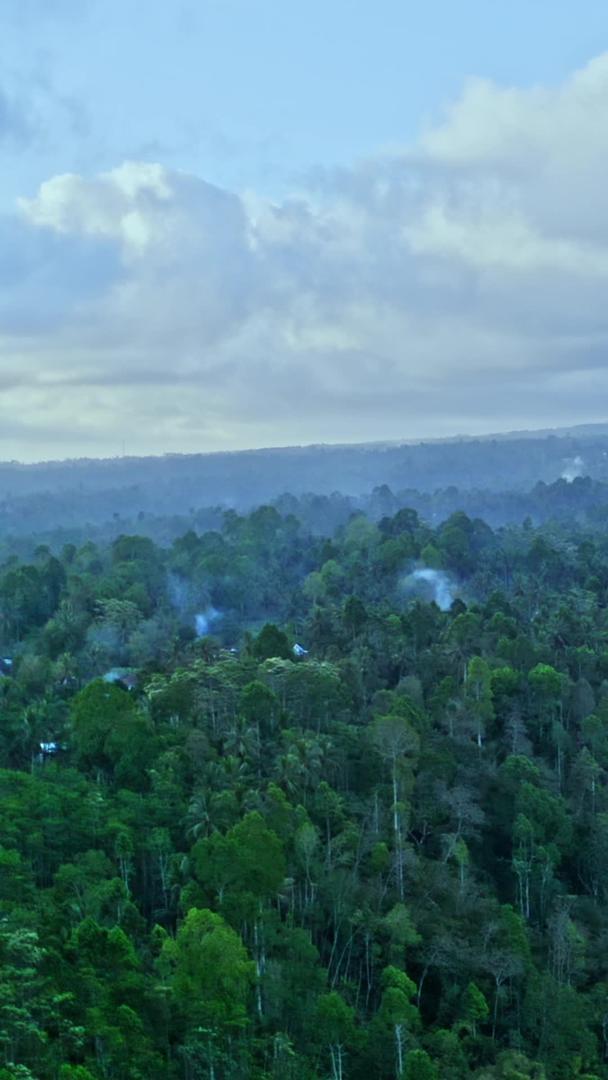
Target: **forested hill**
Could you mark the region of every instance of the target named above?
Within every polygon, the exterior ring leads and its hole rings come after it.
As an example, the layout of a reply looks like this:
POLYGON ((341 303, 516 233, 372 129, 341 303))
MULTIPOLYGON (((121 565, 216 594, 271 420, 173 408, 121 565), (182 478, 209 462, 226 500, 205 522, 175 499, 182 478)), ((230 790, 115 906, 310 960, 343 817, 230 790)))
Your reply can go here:
POLYGON ((165 548, 140 535, 37 552, 27 563, 13 556, 0 566, 0 1080, 469 1080, 608 1080, 608 534, 601 523, 568 521, 536 528, 530 523, 495 530, 459 511, 434 529, 406 508, 375 521, 355 514, 329 537, 315 535, 294 516, 263 506, 250 515, 226 514, 211 533, 188 532, 165 548))
POLYGON ((608 436, 593 430, 576 435, 442 442, 403 446, 315 447, 210 455, 52 463, 34 466, 0 465, 0 544, 8 538, 37 538, 54 546, 93 538, 106 542, 123 532, 137 531, 165 544, 188 529, 214 529, 228 507, 242 512, 269 501, 283 513, 292 512, 315 531, 329 533, 359 509, 376 520, 401 508, 413 507, 432 525, 461 509, 496 526, 530 518, 534 523, 578 515, 598 519, 608 503, 608 436))
POLYGON ((129 505, 134 513, 183 513, 193 507, 220 505, 246 510, 276 498, 286 491, 298 496, 309 491, 327 495, 335 491, 354 496, 369 494, 374 488, 386 484, 395 492, 412 488, 425 493, 444 488, 527 491, 539 481, 552 483, 561 477, 589 476, 596 480, 608 481, 608 430, 603 424, 549 434, 517 433, 510 437, 430 441, 424 443, 297 447, 227 453, 51 462, 36 465, 0 464, 0 504, 32 496, 62 496, 64 506, 71 502, 90 515, 79 520, 98 521, 129 505))

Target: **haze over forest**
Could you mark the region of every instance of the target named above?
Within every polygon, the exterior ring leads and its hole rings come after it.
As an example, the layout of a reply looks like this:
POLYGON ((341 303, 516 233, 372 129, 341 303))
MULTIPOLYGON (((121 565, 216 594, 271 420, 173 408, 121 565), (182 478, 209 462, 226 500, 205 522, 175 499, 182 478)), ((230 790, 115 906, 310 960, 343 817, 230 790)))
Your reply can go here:
POLYGON ((84 459, 24 465, 13 463, 0 464, 0 540, 39 536, 56 544, 85 539, 95 528, 106 540, 127 530, 167 539, 190 527, 213 528, 227 509, 245 512, 270 501, 287 513, 291 509, 317 530, 330 530, 358 510, 377 518, 400 507, 413 506, 429 521, 437 523, 459 508, 497 524, 522 521, 526 517, 541 521, 557 514, 600 510, 608 501, 608 425, 593 425, 554 433, 519 432, 488 440, 462 439, 419 443, 297 447, 203 455, 172 455, 149 458, 84 459), (537 485, 549 485, 544 498, 537 485))

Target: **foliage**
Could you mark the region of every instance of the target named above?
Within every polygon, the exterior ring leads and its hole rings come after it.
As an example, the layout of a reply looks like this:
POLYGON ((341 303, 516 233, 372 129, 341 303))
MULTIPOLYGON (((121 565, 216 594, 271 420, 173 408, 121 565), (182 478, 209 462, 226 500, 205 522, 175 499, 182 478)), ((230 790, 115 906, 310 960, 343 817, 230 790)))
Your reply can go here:
MULTIPOLYGON (((33 551, 30 560, 9 555, 0 570, 0 1077, 45 1080, 246 1080, 437 1079, 608 1080, 608 985, 604 962, 608 925, 608 534, 594 515, 495 529, 457 508, 432 528, 385 489, 370 495, 374 514, 337 513, 331 537, 307 525, 333 508, 330 500, 284 498, 283 506, 215 515, 211 531, 189 530, 163 547, 138 534, 33 551), (437 606, 430 586, 413 575, 420 568, 439 574, 454 603, 437 606), (195 616, 205 612, 211 634, 197 638, 195 616)), ((538 506, 554 496, 539 488, 538 506)))

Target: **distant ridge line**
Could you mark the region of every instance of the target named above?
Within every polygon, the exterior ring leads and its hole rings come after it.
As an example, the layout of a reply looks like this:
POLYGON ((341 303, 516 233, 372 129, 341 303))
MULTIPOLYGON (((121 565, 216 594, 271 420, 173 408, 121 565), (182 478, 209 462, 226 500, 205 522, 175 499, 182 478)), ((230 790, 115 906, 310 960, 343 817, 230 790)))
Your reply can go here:
POLYGON ((115 465, 147 461, 151 462, 175 459, 189 459, 235 457, 242 455, 262 455, 313 452, 353 451, 392 449, 409 446, 437 445, 558 438, 591 438, 608 434, 608 421, 593 422, 553 428, 513 430, 474 435, 463 433, 450 436, 434 436, 358 442, 312 443, 233 449, 190 451, 169 451, 158 454, 119 454, 107 457, 95 457, 61 458, 23 462, 16 459, 0 460, 0 468, 10 468, 27 470, 41 467, 115 465))

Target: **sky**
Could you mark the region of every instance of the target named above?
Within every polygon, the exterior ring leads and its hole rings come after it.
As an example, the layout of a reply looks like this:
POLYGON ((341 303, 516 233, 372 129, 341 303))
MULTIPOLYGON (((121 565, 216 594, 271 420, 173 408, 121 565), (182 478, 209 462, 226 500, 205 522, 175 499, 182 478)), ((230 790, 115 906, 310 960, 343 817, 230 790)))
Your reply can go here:
POLYGON ((602 0, 427 0, 424 4, 400 0, 196 0, 0 0, 0 459, 35 459, 197 451, 308 443, 404 439, 605 421, 608 383, 608 9, 602 0))

